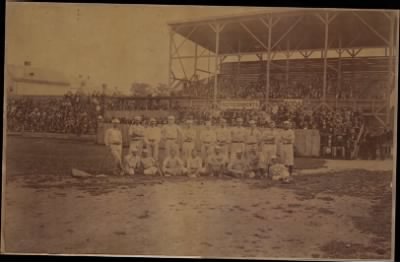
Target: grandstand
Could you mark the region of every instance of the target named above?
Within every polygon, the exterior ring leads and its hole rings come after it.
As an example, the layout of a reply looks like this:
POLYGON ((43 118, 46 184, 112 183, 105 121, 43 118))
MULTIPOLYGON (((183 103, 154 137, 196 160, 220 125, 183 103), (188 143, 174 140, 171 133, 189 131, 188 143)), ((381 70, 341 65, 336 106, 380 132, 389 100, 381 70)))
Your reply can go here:
POLYGON ((365 115, 381 125, 388 125, 390 121, 390 95, 395 87, 396 28, 398 16, 392 11, 365 11, 361 12, 330 10, 290 10, 284 11, 267 11, 235 16, 213 17, 202 19, 173 22, 169 23, 170 31, 170 63, 169 84, 171 88, 181 87, 186 90, 185 94, 194 93, 189 86, 206 89, 202 94, 216 105, 221 99, 236 97, 249 99, 245 92, 237 91, 251 89, 250 93, 268 104, 275 99, 289 98, 300 98, 308 101, 314 109, 323 106, 330 109, 350 107, 360 109, 365 115), (187 43, 194 45, 194 54, 187 56, 180 55, 180 48, 187 43), (205 70, 199 67, 199 59, 208 59, 213 64, 213 68, 205 70), (279 89, 294 89, 295 97, 289 97, 279 94, 279 89), (313 94, 309 96, 297 91, 298 88, 313 89, 313 94), (176 44, 176 35, 183 37, 183 42, 176 44), (194 60, 194 66, 187 67, 187 59, 194 60), (181 71, 172 65, 178 61, 181 71), (201 79, 202 84, 192 79, 201 79))

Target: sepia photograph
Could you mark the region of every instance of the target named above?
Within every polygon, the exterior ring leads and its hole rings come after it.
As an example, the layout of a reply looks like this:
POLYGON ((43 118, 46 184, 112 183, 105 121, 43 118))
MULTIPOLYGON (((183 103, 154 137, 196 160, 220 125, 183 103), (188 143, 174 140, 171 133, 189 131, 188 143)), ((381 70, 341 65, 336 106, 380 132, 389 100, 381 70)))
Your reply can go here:
POLYGON ((394 261, 394 224, 395 220, 399 27, 399 10, 378 9, 300 8, 259 7, 59 3, 10 2, 6 2, 3 128, 1 244, 1 254, 68 255, 315 260, 353 260, 394 261))

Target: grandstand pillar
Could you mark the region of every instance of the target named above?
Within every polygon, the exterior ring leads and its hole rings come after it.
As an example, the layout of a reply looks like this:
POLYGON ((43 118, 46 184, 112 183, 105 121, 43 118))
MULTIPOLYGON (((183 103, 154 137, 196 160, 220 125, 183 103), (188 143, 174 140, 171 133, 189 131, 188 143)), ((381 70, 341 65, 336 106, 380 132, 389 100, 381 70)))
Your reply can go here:
POLYGON ((168 88, 171 88, 174 80, 173 77, 172 60, 173 62, 173 44, 174 32, 170 27, 169 29, 169 55, 168 80, 168 88))
POLYGON ((342 52, 343 54, 342 45, 342 40, 343 39, 339 38, 339 45, 337 50, 338 56, 338 63, 337 80, 337 89, 340 90, 341 90, 342 84, 342 52))
POLYGON ((218 79, 219 61, 219 57, 220 37, 220 33, 223 29, 224 28, 224 24, 215 23, 213 24, 209 24, 211 28, 212 28, 216 35, 215 50, 215 60, 214 77, 213 96, 213 109, 215 109, 217 104, 217 97, 218 79))
POLYGON ((268 31, 267 56, 266 76, 266 102, 267 104, 269 100, 270 84, 270 72, 271 56, 272 52, 271 51, 271 47, 272 29, 273 25, 272 16, 269 16, 268 19, 268 31))
POLYGON ((323 101, 326 102, 326 98, 327 80, 327 61, 328 47, 329 25, 332 21, 337 15, 337 13, 335 13, 331 16, 330 17, 328 12, 325 12, 323 16, 320 14, 316 14, 317 17, 321 20, 324 25, 325 29, 324 30, 325 36, 324 36, 323 63, 323 101))
POLYGON ((389 80, 386 89, 386 105, 385 124, 388 125, 390 124, 390 98, 392 89, 395 88, 395 84, 394 77, 395 79, 394 65, 396 56, 395 54, 396 42, 395 44, 394 34, 399 35, 395 32, 398 32, 398 30, 395 31, 396 23, 396 19, 397 15, 391 15, 390 18, 390 23, 389 44, 389 71, 389 80))
POLYGON ((196 42, 195 46, 194 57, 194 70, 193 77, 196 73, 197 75, 197 71, 198 55, 198 45, 196 42))
POLYGON ((326 97, 327 81, 327 59, 328 43, 329 25, 328 18, 329 20, 329 16, 327 12, 325 15, 325 23, 324 21, 325 27, 325 32, 324 52, 323 59, 324 57, 323 64, 324 62, 323 71, 323 100, 326 101, 326 97))
POLYGON ((289 60, 291 56, 290 49, 290 43, 288 40, 287 44, 286 57, 286 69, 285 74, 286 88, 288 88, 289 84, 289 76, 290 64, 289 60))

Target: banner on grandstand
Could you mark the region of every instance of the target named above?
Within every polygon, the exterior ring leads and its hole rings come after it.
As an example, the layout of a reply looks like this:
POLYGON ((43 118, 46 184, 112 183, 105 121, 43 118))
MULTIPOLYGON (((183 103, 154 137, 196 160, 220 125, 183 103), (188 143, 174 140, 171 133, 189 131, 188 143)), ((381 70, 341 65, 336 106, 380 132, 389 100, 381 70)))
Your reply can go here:
POLYGON ((283 100, 286 105, 288 105, 289 112, 290 111, 295 111, 300 107, 303 105, 303 100, 301 99, 285 99, 283 100))
POLYGON ((219 103, 219 108, 222 110, 238 110, 242 109, 251 110, 259 109, 260 105, 260 101, 256 100, 221 100, 219 103))

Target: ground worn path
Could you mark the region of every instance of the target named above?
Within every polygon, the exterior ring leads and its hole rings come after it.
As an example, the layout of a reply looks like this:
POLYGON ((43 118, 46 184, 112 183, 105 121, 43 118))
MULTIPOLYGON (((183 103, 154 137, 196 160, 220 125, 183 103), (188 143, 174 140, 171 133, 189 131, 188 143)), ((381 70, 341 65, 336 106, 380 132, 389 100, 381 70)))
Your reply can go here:
MULTIPOLYGON (((365 170, 361 163, 358 169, 344 168, 336 171, 331 168, 332 162, 326 162, 328 169, 323 172, 310 174, 305 169, 296 176, 293 184, 283 184, 251 179, 246 180, 205 178, 150 178, 142 177, 128 178, 108 177, 100 179, 79 179, 70 177, 64 169, 74 166, 91 168, 96 165, 102 149, 93 145, 71 144, 48 141, 18 139, 9 141, 7 154, 6 213, 5 247, 7 252, 61 253, 93 253, 112 254, 245 257, 283 257, 358 258, 379 259, 390 258, 391 220, 391 178, 390 163, 380 162, 382 172, 374 165, 372 171, 365 170), (47 162, 50 155, 57 165, 52 165, 47 162), (32 147, 37 149, 34 155, 32 147)), ((307 160, 310 166, 320 167, 320 160, 307 160)))

